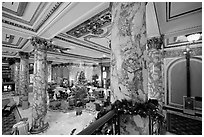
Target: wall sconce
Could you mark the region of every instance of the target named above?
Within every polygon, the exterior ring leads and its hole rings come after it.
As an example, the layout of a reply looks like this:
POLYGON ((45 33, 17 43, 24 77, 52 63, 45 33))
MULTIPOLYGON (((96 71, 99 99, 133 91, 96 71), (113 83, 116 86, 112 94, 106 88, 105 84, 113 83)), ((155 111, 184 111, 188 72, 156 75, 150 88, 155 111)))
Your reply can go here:
MULTIPOLYGON (((199 40, 201 36, 201 34, 199 33, 195 33, 197 34, 191 34, 186 36, 186 37, 188 41, 188 42, 193 43, 199 40)), ((191 52, 190 48, 190 44, 188 44, 187 43, 186 48, 184 52, 185 55, 190 53, 191 52)))
POLYGON ((199 40, 199 39, 201 35, 200 33, 195 33, 197 34, 193 34, 186 36, 188 41, 190 42, 194 42, 198 40, 199 40))

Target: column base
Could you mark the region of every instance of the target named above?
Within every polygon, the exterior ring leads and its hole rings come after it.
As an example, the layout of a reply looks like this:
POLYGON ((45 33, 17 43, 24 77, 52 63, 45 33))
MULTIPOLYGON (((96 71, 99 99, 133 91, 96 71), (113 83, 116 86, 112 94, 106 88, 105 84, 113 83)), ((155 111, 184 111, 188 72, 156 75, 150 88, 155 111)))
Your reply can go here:
POLYGON ((30 133, 33 134, 38 134, 45 131, 47 128, 48 130, 49 124, 50 123, 47 123, 43 125, 44 126, 36 129, 35 129, 32 127, 31 126, 30 133))

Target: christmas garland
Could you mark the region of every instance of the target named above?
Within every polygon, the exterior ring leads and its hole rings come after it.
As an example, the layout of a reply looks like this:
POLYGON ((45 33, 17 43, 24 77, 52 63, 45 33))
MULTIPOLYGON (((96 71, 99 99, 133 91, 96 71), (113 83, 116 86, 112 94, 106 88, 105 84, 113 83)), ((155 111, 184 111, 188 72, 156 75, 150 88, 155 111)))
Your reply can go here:
POLYGON ((157 119, 163 121, 164 119, 163 115, 159 113, 158 105, 159 107, 159 105, 157 100, 151 100, 151 99, 144 103, 133 103, 133 102, 128 100, 124 100, 120 101, 118 100, 113 104, 111 105, 111 109, 108 110, 104 109, 103 109, 98 113, 97 118, 98 119, 103 116, 111 110, 115 109, 116 113, 121 114, 138 115, 139 115, 144 118, 148 117, 146 116, 151 116, 152 118, 157 119))

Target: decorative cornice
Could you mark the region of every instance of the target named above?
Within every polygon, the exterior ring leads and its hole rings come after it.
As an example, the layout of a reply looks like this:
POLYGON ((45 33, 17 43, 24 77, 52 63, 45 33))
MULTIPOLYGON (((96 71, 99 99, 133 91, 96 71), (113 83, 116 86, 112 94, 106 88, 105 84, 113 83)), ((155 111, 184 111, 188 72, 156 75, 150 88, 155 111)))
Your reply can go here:
POLYGON ((21 25, 20 24, 14 23, 13 22, 2 19, 2 23, 3 23, 13 26, 23 29, 35 32, 36 31, 32 28, 21 25))
POLYGON ((41 2, 35 11, 35 12, 29 21, 25 20, 21 19, 23 18, 19 18, 15 16, 13 16, 11 15, 6 13, 2 13, 2 16, 8 18, 12 20, 14 20, 18 22, 23 23, 27 25, 32 26, 42 12, 47 3, 43 3, 41 2))
POLYGON ((161 48, 163 44, 163 35, 160 37, 152 37, 152 38, 147 40, 147 45, 148 49, 161 49, 161 48))
POLYGON ((83 59, 88 60, 100 61, 102 59, 98 58, 95 58, 86 56, 78 55, 69 53, 65 53, 53 52, 49 51, 46 53, 57 55, 68 57, 73 58, 83 59))
POLYGON ((2 23, 3 23, 17 27, 23 29, 34 32, 37 32, 40 28, 50 17, 59 7, 63 2, 57 2, 54 6, 50 11, 41 22, 35 29, 28 27, 26 27, 26 26, 15 23, 12 22, 4 19, 2 19, 2 23))
POLYGON ((16 44, 11 44, 13 43, 9 42, 2 41, 2 44, 9 44, 9 45, 18 47, 21 42, 22 42, 23 38, 21 37, 20 36, 16 44))
POLYGON ((28 39, 26 40, 25 41, 20 47, 16 47, 8 45, 2 44, 3 47, 14 48, 18 49, 22 49, 28 41, 28 39))
POLYGON ((66 32, 67 34, 75 37, 78 38, 87 34, 90 33, 97 35, 99 35, 103 33, 103 29, 100 29, 110 24, 111 22, 111 12, 110 8, 108 8, 103 11, 97 14, 84 22, 67 32, 66 32))
MULTIPOLYGON (((182 49, 178 50, 172 50, 164 51, 164 58, 177 57, 184 57, 185 56, 184 51, 185 53, 186 49, 182 49)), ((191 48, 191 50, 190 55, 193 56, 202 55, 202 47, 197 47, 195 48, 191 48)))
POLYGON ((95 67, 93 66, 95 65, 83 63, 82 64, 78 63, 76 63, 70 62, 72 63, 67 63, 55 64, 51 66, 54 67, 61 67, 74 66, 78 67, 83 66, 95 67))
MULTIPOLYGON (((3 6, 2 7, 2 11, 5 11, 11 14, 13 14, 17 16, 22 16, 27 6, 28 2, 19 2, 19 6, 18 7, 17 12, 11 10, 3 6)), ((3 3, 4 3, 4 2, 3 1, 3 3)))
POLYGON ((35 31, 37 32, 40 28, 51 16, 60 6, 63 2, 57 2, 46 16, 41 22, 38 26, 39 27, 36 27, 35 31))
POLYGON ((196 44, 202 44, 202 40, 198 40, 200 41, 197 41, 193 43, 186 42, 184 43, 174 44, 165 46, 164 49, 171 49, 177 47, 185 46, 190 45, 188 46, 196 44))
POLYGON ((16 56, 18 54, 16 52, 10 51, 2 51, 2 55, 9 56, 16 56))
MULTIPOLYGON (((103 53, 110 54, 110 52, 108 52, 99 48, 100 47, 94 46, 96 47, 92 46, 87 46, 86 44, 82 44, 78 42, 72 41, 74 40, 69 40, 65 38, 64 39, 64 34, 62 38, 62 36, 61 34, 60 36, 56 36, 53 38, 59 39, 63 41, 69 42, 70 43, 75 44, 79 46, 94 50, 98 51, 103 53)), ((111 49, 106 48, 106 51, 108 49, 109 50, 111 49)), ((81 41, 77 39, 78 41, 83 42, 81 41)), ((103 48, 105 48, 104 46, 103 48)))

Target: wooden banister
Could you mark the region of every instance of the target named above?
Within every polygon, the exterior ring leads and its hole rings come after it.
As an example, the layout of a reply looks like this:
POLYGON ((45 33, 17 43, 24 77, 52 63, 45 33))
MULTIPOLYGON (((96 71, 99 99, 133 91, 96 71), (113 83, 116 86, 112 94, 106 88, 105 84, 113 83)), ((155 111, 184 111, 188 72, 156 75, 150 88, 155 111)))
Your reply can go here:
POLYGON ((112 110, 110 111, 102 117, 101 118, 97 120, 86 128, 76 135, 89 135, 93 134, 96 130, 102 126, 112 118, 116 115, 116 114, 115 110, 112 110))

